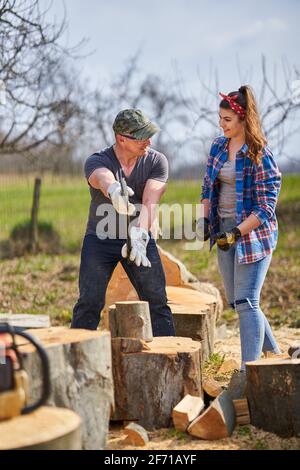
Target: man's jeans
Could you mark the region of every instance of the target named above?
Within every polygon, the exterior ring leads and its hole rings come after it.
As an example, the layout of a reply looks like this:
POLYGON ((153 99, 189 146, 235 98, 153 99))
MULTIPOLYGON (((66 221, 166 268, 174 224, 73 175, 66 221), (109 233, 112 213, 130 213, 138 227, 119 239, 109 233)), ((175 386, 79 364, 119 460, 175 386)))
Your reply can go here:
POLYGON ((151 237, 147 247, 147 256, 151 262, 151 268, 142 266, 138 267, 134 263, 130 264, 121 255, 121 248, 127 240, 112 240, 108 239, 102 240, 93 235, 86 235, 83 242, 81 257, 79 284, 80 296, 74 308, 71 328, 96 329, 99 323, 101 311, 105 304, 105 297, 107 286, 115 268, 120 261, 141 300, 149 302, 152 327, 154 336, 175 336, 175 331, 172 314, 167 302, 165 286, 165 276, 155 241, 151 237))
MULTIPOLYGON (((235 245, 226 252, 218 249, 218 260, 220 272, 222 276, 228 302, 237 312, 239 316, 242 360, 241 370, 245 370, 245 362, 255 360, 260 358, 262 351, 271 351, 275 353, 280 353, 279 349, 268 322, 259 305, 261 289, 268 269, 271 261, 272 253, 261 260, 253 263, 243 264, 238 264, 235 245)), ((236 224, 235 219, 227 218, 222 218, 220 221, 220 231, 230 231, 236 224)))

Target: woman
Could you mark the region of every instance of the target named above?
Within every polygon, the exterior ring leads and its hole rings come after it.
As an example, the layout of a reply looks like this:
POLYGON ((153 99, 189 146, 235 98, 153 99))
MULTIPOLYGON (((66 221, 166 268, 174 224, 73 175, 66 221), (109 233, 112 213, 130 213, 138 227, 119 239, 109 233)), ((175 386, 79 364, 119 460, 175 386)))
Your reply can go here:
POLYGON ((270 150, 266 145, 254 96, 249 86, 243 86, 227 95, 220 93, 221 99, 219 112, 220 124, 225 136, 216 138, 211 147, 202 189, 202 202, 204 206, 204 219, 197 220, 198 236, 200 231, 205 241, 210 238, 210 247, 217 243, 219 269, 222 276, 228 302, 235 309, 239 316, 242 361, 241 370, 245 371, 245 362, 260 358, 262 351, 280 352, 268 322, 259 305, 261 290, 278 237, 278 230, 275 209, 281 182, 281 175, 270 150))

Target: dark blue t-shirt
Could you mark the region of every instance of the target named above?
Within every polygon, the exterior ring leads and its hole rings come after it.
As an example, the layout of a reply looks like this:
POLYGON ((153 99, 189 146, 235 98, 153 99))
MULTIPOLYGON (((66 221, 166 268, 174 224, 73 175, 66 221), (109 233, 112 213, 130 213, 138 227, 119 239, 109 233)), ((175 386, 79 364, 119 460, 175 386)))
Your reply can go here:
MULTIPOLYGON (((126 217, 121 215, 117 214, 112 205, 110 199, 105 196, 101 190, 90 187, 91 200, 87 225, 86 234, 96 234, 101 238, 126 238, 126 233, 123 232, 126 225, 126 217)), ((125 177, 128 186, 133 189, 134 195, 130 198, 130 202, 134 204, 142 204, 143 190, 148 179, 152 179, 167 183, 168 177, 168 161, 165 155, 150 148, 145 155, 138 158, 134 167, 129 177, 125 177)), ((111 146, 98 153, 95 153, 88 157, 85 163, 84 170, 87 181, 95 169, 106 168, 112 172, 117 180, 117 173, 120 168, 120 163, 115 154, 113 147, 111 146)), ((138 213, 133 216, 138 216, 138 213)))

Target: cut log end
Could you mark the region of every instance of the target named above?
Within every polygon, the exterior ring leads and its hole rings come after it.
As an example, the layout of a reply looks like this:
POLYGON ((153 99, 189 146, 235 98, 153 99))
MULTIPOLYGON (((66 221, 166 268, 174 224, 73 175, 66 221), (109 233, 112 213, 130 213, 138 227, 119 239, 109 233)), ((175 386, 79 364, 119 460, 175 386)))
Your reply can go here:
POLYGON ((204 403, 202 398, 198 397, 192 396, 188 394, 179 402, 173 410, 172 415, 173 423, 176 430, 183 432, 185 432, 191 422, 200 414, 204 407, 204 403))
POLYGON ((227 391, 223 391, 200 416, 193 421, 188 428, 188 433, 195 437, 208 440, 222 439, 231 435, 235 426, 235 411, 231 397, 227 391))
POLYGON ((149 442, 149 438, 147 433, 145 429, 141 426, 135 423, 131 423, 125 427, 124 432, 127 437, 126 438, 124 442, 124 443, 135 446, 144 446, 149 442))

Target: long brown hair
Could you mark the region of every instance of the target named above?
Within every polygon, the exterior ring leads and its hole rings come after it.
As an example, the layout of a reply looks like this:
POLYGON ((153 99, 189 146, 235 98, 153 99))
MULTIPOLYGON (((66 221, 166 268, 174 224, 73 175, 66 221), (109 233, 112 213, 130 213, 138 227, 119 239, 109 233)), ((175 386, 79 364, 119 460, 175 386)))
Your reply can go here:
MULTIPOLYGON (((237 95, 236 102, 245 109, 246 113, 244 118, 238 117, 245 122, 245 139, 248 146, 250 158, 257 164, 259 164, 261 160, 264 148, 267 142, 263 131, 254 94, 250 86, 246 85, 240 87, 238 91, 234 91, 228 94, 228 96, 232 96, 237 95)), ((231 109, 230 104, 224 98, 220 103, 220 107, 224 109, 231 109)))

